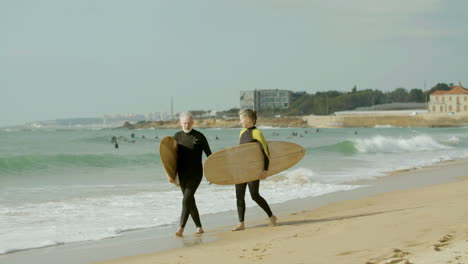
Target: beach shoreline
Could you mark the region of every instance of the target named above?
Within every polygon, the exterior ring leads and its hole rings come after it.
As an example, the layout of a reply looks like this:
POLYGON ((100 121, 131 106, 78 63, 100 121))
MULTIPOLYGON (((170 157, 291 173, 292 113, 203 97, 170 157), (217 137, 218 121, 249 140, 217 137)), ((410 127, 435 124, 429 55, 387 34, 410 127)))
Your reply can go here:
MULTIPOLYGON (((268 117, 259 117, 256 125, 261 126, 281 128, 357 128, 390 127, 453 127, 468 126, 468 114, 462 113, 451 114, 447 113, 418 113, 410 111, 370 111, 366 112, 360 112, 334 115, 324 115, 320 116, 316 115, 300 116, 268 117)), ((200 128, 240 128, 241 126, 237 117, 235 118, 203 118, 194 120, 194 126, 200 128)), ((142 121, 135 124, 126 122, 123 127, 131 129, 146 129, 150 128, 157 129, 175 129, 180 127, 179 120, 172 120, 168 121, 142 121)))
MULTIPOLYGON (((220 250, 217 245, 222 244, 236 247, 239 243, 243 244, 244 236, 249 237, 251 232, 261 236, 267 235, 271 230, 274 235, 278 228, 281 232, 293 232, 287 228, 294 222, 300 227, 302 222, 309 225, 317 222, 313 220, 307 220, 307 215, 326 210, 342 203, 346 204, 361 199, 374 199, 371 197, 394 192, 405 191, 410 192, 433 185, 447 184, 456 181, 460 182, 458 178, 464 176, 468 168, 468 159, 461 159, 412 170, 393 172, 389 175, 368 181, 356 182, 356 184, 369 186, 347 191, 336 192, 316 197, 288 201, 284 203, 272 205, 273 210, 279 217, 279 226, 268 230, 266 226, 267 221, 265 215, 259 208, 248 208, 247 213, 247 230, 233 234, 230 230, 236 223, 236 212, 232 211, 202 216, 207 233, 200 236, 191 234, 191 222, 187 227, 187 235, 182 239, 175 238, 171 227, 156 229, 148 229, 131 232, 123 237, 103 240, 77 243, 23 251, 0 256, 0 261, 5 260, 12 264, 23 263, 28 263, 32 260, 43 260, 47 263, 76 263, 85 264, 105 261, 101 263, 146 263, 135 259, 154 258, 161 259, 171 258, 178 254, 185 255, 187 251, 210 250, 214 247, 220 250), (300 216, 305 218, 300 220, 300 216)), ((334 216, 331 212, 330 218, 342 216, 336 212, 334 216)), ((198 263, 195 256, 194 261, 189 263, 198 263)))
MULTIPOLYGON (((439 164, 419 169, 394 172, 389 176, 380 178, 375 186, 385 186, 386 191, 382 192, 375 188, 366 194, 359 192, 341 201, 333 201, 325 205, 280 215, 278 227, 267 227, 265 219, 250 221, 247 230, 240 232, 231 232, 227 230, 217 230, 219 238, 215 242, 179 249, 100 262, 100 264, 180 263, 262 263, 355 263, 378 264, 390 263, 411 264, 422 263, 429 264, 452 263, 463 264, 468 262, 468 225, 466 221, 468 214, 465 204, 468 194, 468 177, 464 171, 468 166, 468 159, 463 159, 439 164), (417 182, 423 178, 427 181, 421 186, 417 182), (409 185, 397 187, 402 183, 402 178, 409 185)), ((356 191, 346 191, 351 194, 356 191)))

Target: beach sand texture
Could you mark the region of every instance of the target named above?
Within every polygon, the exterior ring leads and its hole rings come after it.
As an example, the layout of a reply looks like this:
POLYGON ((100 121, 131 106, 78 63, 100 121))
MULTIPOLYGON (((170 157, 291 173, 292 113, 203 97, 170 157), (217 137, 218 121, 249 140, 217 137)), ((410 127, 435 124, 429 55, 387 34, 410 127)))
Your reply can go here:
MULTIPOLYGON (((279 216, 279 226, 267 227, 267 220, 248 222, 246 231, 233 232, 227 227, 221 230, 209 230, 208 233, 219 233, 219 239, 211 243, 157 253, 124 258, 100 263, 104 264, 191 263, 298 263, 317 263, 382 264, 387 263, 410 264, 468 264, 468 256, 468 176, 464 176, 460 181, 408 190, 380 194, 363 199, 340 202, 328 205, 315 210, 305 211, 279 216)), ((192 239, 196 235, 187 235, 192 239)))

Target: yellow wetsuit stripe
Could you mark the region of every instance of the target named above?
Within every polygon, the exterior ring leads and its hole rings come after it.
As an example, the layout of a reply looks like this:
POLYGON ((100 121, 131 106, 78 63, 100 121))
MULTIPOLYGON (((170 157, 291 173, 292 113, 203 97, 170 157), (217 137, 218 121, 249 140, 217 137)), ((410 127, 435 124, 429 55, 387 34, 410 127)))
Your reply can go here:
POLYGON ((267 142, 260 130, 256 129, 255 128, 252 132, 253 138, 262 144, 264 151, 267 156, 269 160, 270 156, 268 148, 267 142))
POLYGON ((242 135, 247 129, 248 128, 243 128, 240 132, 239 137, 239 139, 242 135))

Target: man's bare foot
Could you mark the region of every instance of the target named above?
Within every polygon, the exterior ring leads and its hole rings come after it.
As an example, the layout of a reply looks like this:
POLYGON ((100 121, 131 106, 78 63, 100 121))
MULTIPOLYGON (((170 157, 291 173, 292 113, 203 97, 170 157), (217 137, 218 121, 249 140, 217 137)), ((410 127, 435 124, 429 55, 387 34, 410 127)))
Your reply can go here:
POLYGON ((198 227, 196 233, 194 234, 200 234, 204 233, 204 231, 202 227, 198 227))
POLYGON ((270 223, 269 226, 276 226, 277 224, 277 217, 274 215, 273 215, 268 219, 270 219, 270 223))
POLYGON ((175 234, 177 237, 183 237, 184 228, 180 227, 179 228, 175 234))
POLYGON ((236 226, 236 227, 231 230, 233 231, 237 231, 244 230, 245 228, 244 223, 242 222, 240 223, 236 226))

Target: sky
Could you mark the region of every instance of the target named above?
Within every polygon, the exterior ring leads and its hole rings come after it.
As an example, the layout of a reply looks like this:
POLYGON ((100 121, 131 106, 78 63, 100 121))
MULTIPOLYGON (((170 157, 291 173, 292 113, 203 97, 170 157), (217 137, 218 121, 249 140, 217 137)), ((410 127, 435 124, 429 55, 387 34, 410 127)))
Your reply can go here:
POLYGON ((98 117, 108 114, 170 112, 172 96, 174 111, 203 110, 226 110, 239 107, 240 91, 259 89, 282 89, 312 93, 329 90, 350 91, 356 85, 358 90, 373 89, 388 91, 401 87, 408 89, 428 89, 440 82, 468 84, 468 0, 458 0, 224 0, 0 0, 0 126, 16 125, 34 121, 84 117, 98 117))

